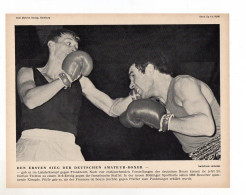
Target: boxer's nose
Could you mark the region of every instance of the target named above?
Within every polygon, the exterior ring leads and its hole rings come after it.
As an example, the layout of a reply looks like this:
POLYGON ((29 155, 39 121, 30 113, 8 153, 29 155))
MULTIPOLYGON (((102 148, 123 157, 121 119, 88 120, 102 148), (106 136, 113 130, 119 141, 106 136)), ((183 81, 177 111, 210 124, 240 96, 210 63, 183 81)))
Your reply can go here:
POLYGON ((129 86, 130 89, 134 89, 135 88, 135 84, 131 81, 130 85, 129 86))
POLYGON ((77 51, 77 49, 75 45, 72 49, 73 53, 75 51, 77 51))

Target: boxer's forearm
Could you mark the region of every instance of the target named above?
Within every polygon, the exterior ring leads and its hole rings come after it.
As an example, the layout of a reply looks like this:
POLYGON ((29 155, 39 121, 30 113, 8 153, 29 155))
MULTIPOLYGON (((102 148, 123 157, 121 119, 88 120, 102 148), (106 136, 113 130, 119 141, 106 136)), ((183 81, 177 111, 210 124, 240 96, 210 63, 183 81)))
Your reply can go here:
POLYGON ((109 113, 110 115, 119 116, 124 112, 125 112, 128 106, 132 101, 132 99, 129 95, 128 97, 122 98, 118 98, 114 100, 112 105, 109 111, 109 113))
POLYGON ((91 81, 86 77, 82 77, 80 80, 81 85, 83 94, 86 96, 88 100, 98 108, 102 110, 107 114, 110 116, 114 117, 118 117, 120 115, 125 111, 132 100, 133 99, 129 96, 125 98, 121 98, 113 99, 103 92, 97 89, 91 81))
POLYGON ((91 91, 89 92, 93 92, 93 93, 84 93, 84 94, 90 102, 98 108, 105 112, 107 114, 112 117, 117 117, 121 115, 126 109, 127 107, 130 103, 132 101, 130 97, 122 98, 118 98, 114 100, 112 99, 106 94, 96 89, 94 89, 94 91, 95 92, 91 91))
MULTIPOLYGON (((112 106, 113 102, 113 101, 109 96, 102 92, 98 90, 96 90, 96 92, 95 90, 93 94, 92 91, 89 93, 84 93, 84 94, 89 101, 95 106, 106 113, 107 114, 111 116, 109 111, 111 106, 112 106)), ((113 117, 115 117, 114 115, 113 117)))
POLYGON ((215 129, 215 125, 213 120, 204 114, 195 114, 186 117, 180 118, 175 118, 175 117, 171 119, 168 125, 169 129, 169 130, 180 133, 185 135, 194 136, 212 136, 214 133, 215 129))
POLYGON ((33 109, 39 106, 40 106, 48 101, 61 90, 64 86, 64 84, 58 79, 54 81, 45 85, 40 86, 27 90, 22 99, 22 100, 26 106, 30 109, 33 109))

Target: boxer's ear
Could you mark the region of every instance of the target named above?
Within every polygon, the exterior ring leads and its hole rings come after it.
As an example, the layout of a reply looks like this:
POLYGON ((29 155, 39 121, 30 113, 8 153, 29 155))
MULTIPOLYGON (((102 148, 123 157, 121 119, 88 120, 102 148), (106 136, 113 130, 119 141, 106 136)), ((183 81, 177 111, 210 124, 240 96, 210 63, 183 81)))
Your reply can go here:
POLYGON ((55 44, 55 42, 50 40, 51 41, 48 41, 47 45, 49 49, 53 48, 55 44))
POLYGON ((154 70, 154 65, 150 63, 149 63, 146 68, 145 71, 146 74, 151 74, 152 75, 153 74, 155 69, 154 70))
POLYGON ((53 53, 55 49, 55 42, 51 40, 49 41, 48 41, 47 45, 50 53, 53 53))

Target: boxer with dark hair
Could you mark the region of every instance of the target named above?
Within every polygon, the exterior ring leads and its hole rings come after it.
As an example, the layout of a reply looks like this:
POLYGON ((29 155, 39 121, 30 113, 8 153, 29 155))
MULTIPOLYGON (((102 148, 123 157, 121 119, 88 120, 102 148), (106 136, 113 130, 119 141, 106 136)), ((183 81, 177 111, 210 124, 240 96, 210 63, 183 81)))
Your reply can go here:
POLYGON ((65 161, 84 160, 79 146, 75 144, 75 137, 77 133, 77 127, 80 108, 81 107, 82 95, 84 95, 96 106, 114 118, 124 111, 132 100, 131 96, 114 100, 104 93, 98 90, 87 77, 93 69, 93 63, 91 57, 86 52, 78 51, 78 44, 79 38, 74 32, 63 29, 50 32, 46 42, 49 53, 49 57, 47 62, 42 68, 35 68, 35 63, 32 68, 22 67, 17 74, 17 86, 19 95, 22 105, 22 127, 23 129, 21 137, 17 143, 16 149, 17 161, 65 161))
POLYGON ((172 131, 181 144, 184 151, 189 154, 191 158, 195 160, 199 159, 220 159, 220 107, 212 91, 206 84, 199 80, 188 75, 180 75, 176 77, 172 77, 165 66, 165 64, 155 63, 147 59, 143 62, 136 61, 136 63, 132 64, 129 70, 129 74, 131 82, 129 87, 136 90, 144 99, 153 97, 165 104, 165 108, 159 108, 163 105, 149 100, 138 100, 131 103, 126 111, 120 116, 120 120, 123 125, 127 127, 133 127, 140 128, 144 124, 157 129, 161 132, 172 131))
POLYGON ((70 30, 66 29, 59 29, 51 31, 47 37, 44 42, 44 45, 47 45, 49 41, 52 41, 57 42, 59 38, 60 37, 65 34, 67 34, 71 35, 72 38, 77 42, 81 41, 80 40, 80 37, 74 32, 70 30))

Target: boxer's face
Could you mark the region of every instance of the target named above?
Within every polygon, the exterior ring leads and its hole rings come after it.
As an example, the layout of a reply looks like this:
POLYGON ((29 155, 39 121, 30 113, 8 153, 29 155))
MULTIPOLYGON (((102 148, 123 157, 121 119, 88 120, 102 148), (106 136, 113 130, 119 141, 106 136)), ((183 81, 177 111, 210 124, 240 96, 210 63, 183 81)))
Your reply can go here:
POLYGON ((129 78, 131 82, 129 88, 131 89, 135 89, 135 90, 138 94, 142 96, 142 98, 147 98, 151 97, 151 87, 153 83, 153 79, 151 77, 147 72, 145 73, 143 73, 136 68, 134 63, 130 68, 129 71, 129 78))
POLYGON ((78 50, 78 43, 71 34, 62 34, 58 39, 56 42, 52 41, 51 42, 50 52, 60 60, 63 61, 66 56, 70 53, 74 51, 78 50))

